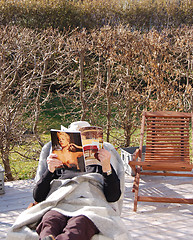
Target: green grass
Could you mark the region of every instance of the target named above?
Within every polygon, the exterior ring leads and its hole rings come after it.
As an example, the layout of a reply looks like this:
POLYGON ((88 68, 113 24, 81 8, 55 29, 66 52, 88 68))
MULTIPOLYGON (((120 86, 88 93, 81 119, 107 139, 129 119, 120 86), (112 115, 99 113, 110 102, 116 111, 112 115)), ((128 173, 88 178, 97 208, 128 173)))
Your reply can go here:
POLYGON ((72 111, 71 106, 71 102, 64 97, 60 98, 56 95, 58 94, 53 94, 51 98, 44 106, 41 111, 40 120, 38 125, 39 129, 39 131, 45 133, 50 134, 50 129, 60 129, 61 125, 68 127, 68 126, 71 122, 76 121, 77 117, 79 121, 79 117, 78 113, 71 114, 70 112, 72 111), (65 110, 64 108, 65 105, 65 110))
POLYGON ((16 161, 12 161, 11 164, 12 173, 14 177, 14 179, 18 180, 25 179, 31 179, 35 177, 36 172, 38 164, 38 161, 33 161, 35 160, 29 161, 20 161, 14 160, 16 161))
POLYGON ((41 150, 41 146, 39 145, 37 141, 33 141, 32 143, 31 140, 28 144, 27 142, 21 145, 15 146, 13 150, 10 155, 10 163, 11 169, 14 179, 18 180, 23 179, 27 179, 34 178, 38 164, 39 154, 41 150))
MULTIPOLYGON (((34 178, 35 176, 38 164, 40 151, 41 151, 41 147, 37 140, 28 138, 28 141, 27 141, 22 144, 15 146, 13 150, 11 151, 10 156, 10 165, 13 176, 15 180, 28 179, 34 178)), ((46 143, 51 140, 50 139, 50 134, 48 133, 46 134, 42 134, 40 139, 44 142, 42 143, 46 143)), ((4 167, 2 163, 2 161, 0 158, 0 164, 4 167)))

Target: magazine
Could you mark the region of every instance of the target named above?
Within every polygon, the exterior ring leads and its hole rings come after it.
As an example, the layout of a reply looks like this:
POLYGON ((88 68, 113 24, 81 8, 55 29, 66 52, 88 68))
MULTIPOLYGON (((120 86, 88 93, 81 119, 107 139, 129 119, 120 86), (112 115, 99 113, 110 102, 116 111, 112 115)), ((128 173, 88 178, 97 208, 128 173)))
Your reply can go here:
POLYGON ((85 165, 84 158, 83 149, 80 132, 70 132, 59 130, 51 129, 52 154, 53 153, 57 154, 59 160, 63 161, 63 165, 69 168, 75 168, 80 171, 85 172, 85 165))
POLYGON ((102 128, 93 126, 88 127, 83 127, 78 131, 68 131, 67 129, 59 130, 51 129, 52 152, 57 154, 58 158, 63 162, 63 165, 69 168, 75 168, 80 171, 85 172, 86 166, 91 165, 101 165, 101 164, 97 157, 99 155, 97 154, 99 149, 103 148, 103 133, 102 128))

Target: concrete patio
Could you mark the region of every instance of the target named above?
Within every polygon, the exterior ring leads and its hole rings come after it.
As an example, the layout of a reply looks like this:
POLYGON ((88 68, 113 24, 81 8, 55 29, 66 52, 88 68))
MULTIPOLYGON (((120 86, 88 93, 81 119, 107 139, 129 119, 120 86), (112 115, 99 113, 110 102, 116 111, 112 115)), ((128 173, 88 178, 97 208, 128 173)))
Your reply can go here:
MULTIPOLYGON (((155 203, 138 202, 138 209, 137 213, 133 212, 133 194, 131 190, 132 189, 133 177, 126 174, 126 176, 124 206, 123 207, 122 218, 125 223, 128 230, 133 239, 149 240, 170 239, 193 240, 193 205, 181 204, 155 203)), ((5 194, 0 195, 0 240, 5 239, 7 231, 12 225, 19 214, 27 207, 29 203, 33 201, 32 196, 33 180, 20 180, 22 181, 6 182, 5 185, 5 194)), ((193 198, 193 178, 155 177, 143 176, 141 180, 141 187, 140 189, 141 193, 148 192, 149 194, 153 194, 159 196, 164 194, 170 197, 182 197, 193 198)))

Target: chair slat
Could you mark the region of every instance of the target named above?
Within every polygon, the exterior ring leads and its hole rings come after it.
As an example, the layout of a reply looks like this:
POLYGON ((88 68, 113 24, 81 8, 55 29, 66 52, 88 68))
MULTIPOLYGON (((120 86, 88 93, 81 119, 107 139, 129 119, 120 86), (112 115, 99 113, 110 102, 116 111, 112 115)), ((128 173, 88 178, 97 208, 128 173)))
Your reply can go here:
POLYGON ((149 117, 147 118, 146 119, 146 123, 151 122, 157 123, 156 122, 159 124, 161 122, 167 122, 171 124, 171 122, 177 123, 181 124, 179 123, 184 123, 182 124, 190 122, 188 118, 166 118, 152 117, 153 118, 149 117))
POLYGON ((144 162, 132 161, 131 160, 130 165, 149 166, 160 167, 164 166, 162 167, 175 168, 186 168, 184 167, 192 169, 193 168, 193 164, 189 164, 180 162, 173 163, 167 162, 165 164, 161 162, 154 162, 148 163, 150 162, 144 162))
POLYGON ((154 150, 156 149, 160 150, 164 149, 166 150, 170 150, 175 149, 173 150, 178 150, 182 151, 182 150, 190 152, 189 151, 189 144, 187 142, 183 143, 174 142, 173 144, 170 142, 166 142, 165 144, 162 142, 151 142, 147 144, 146 143, 146 148, 147 148, 146 152, 150 149, 154 150))
POLYGON ((158 117, 158 116, 161 117, 175 117, 179 118, 180 117, 184 117, 191 118, 191 113, 178 112, 168 111, 158 111, 154 112, 146 112, 143 114, 147 117, 153 116, 158 117))
POLYGON ((173 143, 169 142, 166 141, 164 145, 163 141, 162 143, 158 142, 154 141, 156 142, 151 141, 153 142, 147 142, 146 147, 152 147, 150 146, 154 147, 152 146, 156 147, 154 146, 161 147, 165 145, 166 149, 168 147, 174 146, 175 148, 175 145, 179 145, 184 148, 185 147, 189 146, 189 143, 187 142, 181 142, 183 143, 177 142, 171 142, 173 143))
POLYGON ((183 129, 183 131, 180 129, 173 129, 169 128, 171 129, 165 128, 159 128, 161 129, 157 128, 154 129, 150 128, 152 129, 147 129, 147 133, 156 134, 156 133, 161 134, 167 134, 167 132, 170 132, 171 135, 183 134, 183 133, 187 134, 189 133, 189 129, 183 129))
POLYGON ((182 168, 178 167, 172 168, 172 167, 170 168, 166 166, 158 167, 150 166, 147 166, 143 167, 143 170, 154 171, 168 171, 183 172, 187 172, 191 171, 191 170, 190 166, 189 168, 183 167, 185 168, 181 167, 182 168))
POLYGON ((152 126, 156 124, 157 125, 171 125, 171 121, 172 122, 174 126, 182 126, 180 125, 185 126, 189 126, 189 121, 185 120, 186 121, 176 121, 170 120, 164 121, 160 119, 157 119, 153 121, 149 119, 147 121, 147 125, 152 125, 152 126))
POLYGON ((175 173, 171 172, 165 172, 167 171, 161 172, 154 172, 156 171, 152 172, 153 171, 149 172, 141 172, 140 175, 146 175, 161 176, 172 176, 187 177, 193 177, 193 173, 182 173, 182 174, 174 172, 175 173))
POLYGON ((189 156, 184 156, 168 155, 161 155, 161 154, 156 156, 152 154, 153 155, 147 155, 145 161, 149 161, 151 160, 153 162, 166 161, 170 161, 174 162, 183 161, 189 162, 190 159, 189 156))
POLYGON ((193 204, 193 199, 176 198, 172 198, 160 197, 151 197, 143 196, 139 196, 138 199, 138 201, 149 202, 155 202, 170 203, 174 203, 189 204, 193 204))
POLYGON ((149 141, 155 140, 164 141, 166 139, 168 140, 166 141, 178 140, 182 140, 189 141, 189 135, 184 136, 183 134, 183 136, 179 136, 167 135, 167 139, 165 135, 162 135, 158 137, 159 136, 149 135, 147 136, 149 141))
POLYGON ((179 152, 165 151, 166 152, 162 151, 148 151, 146 154, 146 158, 150 155, 159 156, 163 156, 165 155, 169 157, 170 156, 174 156, 179 157, 177 156, 182 157, 189 156, 189 153, 185 152, 179 152))

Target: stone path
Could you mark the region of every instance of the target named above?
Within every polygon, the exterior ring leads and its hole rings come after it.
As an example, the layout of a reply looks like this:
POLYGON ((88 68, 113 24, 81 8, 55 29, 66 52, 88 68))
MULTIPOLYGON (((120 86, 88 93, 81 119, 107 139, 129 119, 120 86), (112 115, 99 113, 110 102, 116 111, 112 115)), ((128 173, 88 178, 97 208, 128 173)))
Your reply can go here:
MULTIPOLYGON (((193 205, 181 204, 151 203, 139 202, 137 213, 133 212, 133 194, 131 191, 133 181, 133 177, 126 175, 125 194, 122 217, 131 236, 137 240, 157 240, 161 239, 166 240, 173 239, 193 240, 193 205)), ((20 180, 22 181, 6 182, 5 185, 5 194, 0 195, 0 240, 4 240, 8 229, 14 222, 17 216, 33 201, 32 194, 33 184, 34 186, 33 180, 20 180)), ((162 177, 155 177, 143 176, 141 180, 141 187, 140 189, 141 193, 147 192, 159 196, 164 193, 168 196, 193 198, 193 178, 162 177)))
MULTIPOLYGON (((126 186, 124 204, 122 215, 122 218, 126 224, 127 227, 130 232, 133 239, 150 240, 168 239, 172 240, 181 239, 188 240, 193 239, 193 205, 182 204, 156 203, 138 202, 138 206, 137 213, 133 212, 133 196, 131 190, 132 185, 131 183, 132 177, 126 177, 126 186)), ((141 195, 144 193, 156 196, 161 196, 165 195, 169 197, 182 197, 193 198, 193 178, 187 178, 165 177, 156 177, 142 176, 140 188, 141 195)))

